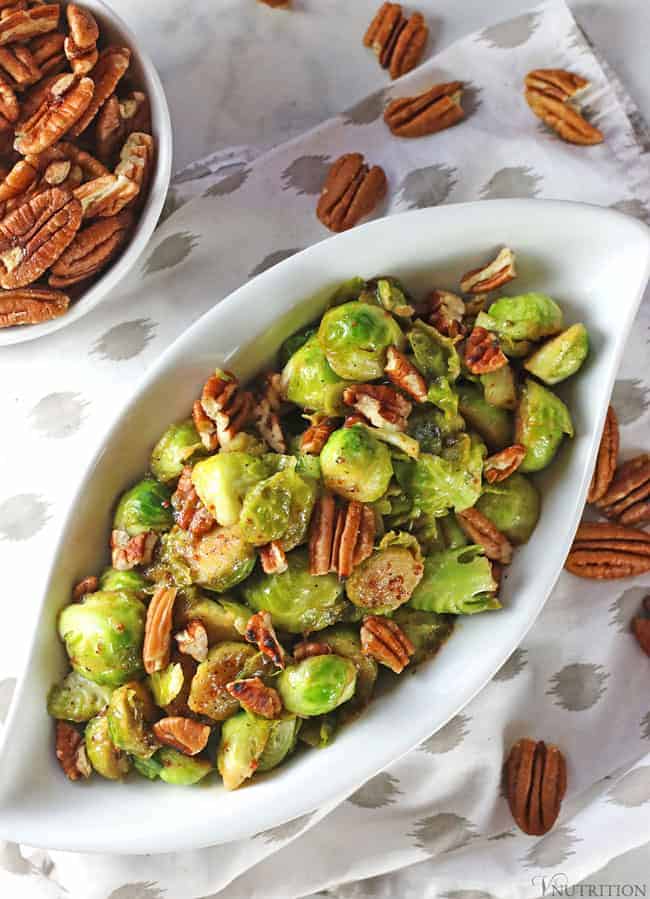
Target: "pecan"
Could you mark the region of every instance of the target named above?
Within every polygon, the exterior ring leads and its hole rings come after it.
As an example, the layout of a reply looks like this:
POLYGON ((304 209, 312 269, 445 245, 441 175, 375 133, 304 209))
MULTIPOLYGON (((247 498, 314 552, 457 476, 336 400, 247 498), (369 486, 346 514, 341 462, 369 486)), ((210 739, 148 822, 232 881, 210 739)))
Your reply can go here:
POLYGON ((94 46, 99 38, 99 28, 96 21, 90 12, 73 3, 68 3, 66 10, 66 14, 70 35, 77 47, 83 50, 87 50, 94 46))
POLYGON ((287 446, 280 421, 278 413, 272 409, 269 399, 265 396, 258 396, 255 400, 252 412, 257 427, 262 437, 275 452, 283 454, 287 452, 287 446))
POLYGON ((71 137, 77 137, 82 134, 95 117, 103 105, 114 92, 117 85, 129 67, 130 59, 130 49, 123 47, 109 47, 101 53, 93 71, 93 79, 95 88, 93 97, 82 116, 77 120, 69 132, 71 137))
POLYGON ((13 211, 0 222, 0 260, 3 264, 0 270, 0 285, 6 289, 23 287, 37 280, 43 272, 53 264, 73 240, 81 221, 81 205, 66 190, 52 188, 36 196, 13 211))
POLYGON ((83 51, 78 48, 70 37, 66 37, 64 41, 64 46, 65 56, 68 61, 73 72, 78 75, 84 75, 89 73, 95 66, 99 57, 99 53, 96 47, 83 51))
POLYGON ((145 671, 149 674, 163 670, 169 664, 171 647, 172 614, 177 592, 176 587, 159 586, 152 597, 147 610, 143 648, 143 660, 145 671))
POLYGON ((29 189, 36 180, 38 175, 37 168, 29 161, 22 159, 17 162, 6 175, 0 185, 0 202, 19 196, 29 189))
POLYGON ((466 342, 464 360, 465 364, 470 372, 474 374, 482 374, 495 371, 508 364, 507 358, 501 349, 498 337, 482 327, 474 327, 466 342))
POLYGON ((288 569, 288 564, 285 552, 280 541, 271 541, 271 542, 259 548, 258 552, 264 573, 271 574, 282 573, 288 569))
POLYGON ((78 730, 70 723, 58 720, 56 724, 56 756, 66 776, 73 781, 90 776, 92 770, 87 758, 84 741, 78 730))
POLYGON ((363 620, 360 632, 361 644, 363 653, 372 657, 392 670, 395 674, 400 674, 409 663, 410 657, 415 653, 415 647, 407 636, 394 621, 385 617, 373 616, 367 616, 363 620))
POLYGON ((123 176, 134 182, 144 194, 148 182, 154 154, 154 144, 153 139, 150 135, 139 132, 133 132, 128 137, 120 153, 120 161, 115 170, 115 176, 123 176))
POLYGON ((150 106, 147 96, 142 91, 132 91, 124 98, 119 101, 120 115, 125 127, 125 135, 126 137, 135 131, 147 133, 151 133, 152 128, 150 106))
POLYGON ((72 602, 78 602, 87 594, 97 591, 99 587, 99 579, 95 576, 87 576, 75 585, 72 592, 72 602))
POLYGON ((278 640, 272 622, 271 616, 266 610, 256 613, 249 619, 244 636, 248 642, 256 644, 262 654, 269 658, 278 668, 284 668, 286 664, 286 654, 278 640))
POLYGON ((528 73, 525 78, 525 88, 542 91, 548 95, 563 102, 567 101, 579 92, 589 86, 589 82, 579 75, 560 69, 538 69, 528 73))
POLYGON ((389 380, 418 402, 422 403, 427 400, 427 387, 423 376, 407 357, 393 346, 389 346, 387 352, 387 360, 384 371, 389 380))
POLYGON ((192 619, 188 623, 185 629, 175 634, 175 640, 177 644, 179 652, 192 658, 197 662, 202 662, 207 658, 208 650, 208 637, 206 629, 202 622, 196 619, 192 619))
POLYGON ((526 454, 526 450, 524 446, 520 444, 514 444, 489 457, 484 460, 483 473, 486 481, 491 484, 499 482, 504 480, 517 470, 521 464, 526 454))
POLYGON ((248 391, 240 391, 238 379, 231 373, 219 370, 207 380, 203 388, 200 402, 204 412, 216 425, 217 446, 227 446, 242 429, 249 420, 253 410, 253 395, 248 391))
POLYGON ((150 563, 157 540, 157 535, 153 532, 145 532, 131 538, 126 531, 112 530, 110 544, 111 548, 112 566, 117 570, 129 570, 137 566, 150 563))
POLYGON ((15 150, 24 155, 37 155, 62 137, 87 109, 93 97, 94 85, 91 79, 68 74, 57 77, 49 87, 42 102, 31 117, 17 126, 14 144, 15 150))
POLYGON ((304 640, 294 646, 293 653, 293 657, 295 661, 300 661, 306 658, 322 655, 332 654, 333 650, 329 644, 322 642, 304 640))
POLYGON ((28 4, 27 0, 4 0, 0 4, 0 20, 6 18, 15 12, 28 9, 28 4))
POLYGON ((0 21, 0 45, 4 45, 19 41, 26 41, 38 35, 53 31, 57 28, 59 19, 60 7, 59 3, 52 3, 25 10, 18 10, 0 21))
POLYGON ((647 618, 635 617, 632 621, 631 627, 639 645, 646 655, 650 656, 650 619, 647 618))
POLYGON ((448 83, 435 85, 418 96, 401 98, 391 101, 384 110, 384 120, 393 134, 399 137, 416 138, 441 131, 459 122, 465 115, 460 103, 462 92, 462 82, 456 81, 448 83))
POLYGON ((139 189, 136 183, 125 177, 108 174, 96 178, 81 185, 74 191, 74 195, 81 204, 84 219, 96 217, 107 217, 116 215, 138 195, 139 189))
POLYGON ((192 756, 202 751, 207 744, 210 734, 210 727, 191 718, 183 717, 166 717, 155 722, 152 727, 153 733, 159 742, 178 750, 186 755, 192 756))
POLYGON ((355 501, 344 504, 337 508, 335 498, 329 493, 324 493, 318 500, 310 525, 309 541, 310 571, 311 575, 324 575, 331 571, 337 573, 341 577, 348 577, 355 567, 371 555, 376 531, 376 524, 373 510, 365 504, 355 501))
POLYGON ((416 66, 420 59, 428 34, 428 29, 420 13, 415 13, 407 21, 400 4, 385 2, 380 8, 371 23, 363 39, 364 45, 373 49, 383 68, 388 68, 393 79, 406 73, 416 66))
POLYGON ((192 410, 192 418, 202 443, 205 448, 210 452, 215 452, 219 447, 216 425, 206 414, 203 408, 200 400, 196 400, 193 405, 192 410))
POLYGON ((0 292, 0 328, 26 324, 35 324, 48 321, 65 313, 69 304, 69 297, 55 290, 28 288, 0 292))
POLYGON ((268 6, 275 9, 285 9, 291 6, 291 0, 258 0, 268 6))
POLYGON ((573 544, 565 564, 566 569, 577 576, 594 579, 612 579, 628 577, 650 571, 650 534, 634 528, 605 523, 582 523, 579 527, 573 544))
POLYGON ((516 277, 515 260, 515 255, 508 247, 504 247, 492 261, 484 266, 469 271, 461 278, 460 287, 465 293, 478 294, 497 289, 512 280, 516 277))
POLYGON ((15 123, 19 117, 19 107, 17 98, 14 90, 8 80, 0 75, 0 114, 8 123, 15 123))
POLYGON ((215 525, 215 520, 199 498, 191 479, 192 471, 191 466, 185 466, 183 470, 171 499, 172 506, 175 511, 175 520, 180 528, 189 532, 197 538, 211 531, 215 525))
POLYGON ((375 15, 368 28, 364 36, 363 41, 364 46, 371 48, 378 57, 387 43, 393 31, 399 24, 403 18, 401 5, 396 3, 384 2, 375 15))
POLYGON ((64 68, 66 60, 64 49, 65 36, 58 32, 53 32, 34 39, 30 42, 29 49, 34 63, 40 71, 41 76, 58 74, 64 68))
POLYGON ((566 762, 561 752, 556 746, 527 738, 518 741, 512 748, 505 764, 504 775, 506 797, 514 820, 525 834, 540 836, 550 831, 558 817, 562 800, 566 790, 566 762))
POLYGON ((72 164, 69 160, 55 160, 48 165, 43 175, 44 182, 51 186, 59 186, 67 180, 71 172, 72 164))
POLYGON ((50 91, 52 87, 63 75, 55 74, 42 79, 32 86, 22 97, 21 114, 17 128, 21 128, 23 124, 33 117, 47 99, 51 99, 50 91))
POLYGON ((227 692, 236 699, 245 709, 266 719, 278 718, 282 711, 282 701, 279 694, 274 688, 266 686, 259 676, 234 681, 226 685, 227 692))
POLYGON ((587 503, 597 503, 609 489, 615 473, 619 448, 619 433, 618 420, 611 404, 608 408, 598 452, 594 471, 587 496, 587 503))
POLYGON ((43 73, 30 47, 16 45, 9 47, 0 47, 0 66, 9 78, 16 89, 23 89, 36 83, 42 77, 43 73))
POLYGON ((597 500, 595 504, 607 518, 614 519, 624 525, 636 525, 650 521, 650 454, 642 454, 624 463, 615 471, 613 479, 605 493, 597 500))
POLYGON ((145 93, 135 91, 123 100, 119 100, 115 94, 111 95, 98 114, 95 132, 97 152, 99 158, 106 163, 111 162, 126 139, 133 132, 151 133, 151 126, 149 105, 145 93))
POLYGON ((87 279, 97 274, 110 262, 121 248, 129 232, 133 219, 129 211, 123 211, 119 215, 101 219, 80 230, 68 247, 52 267, 48 282, 53 287, 65 287, 87 279))
POLYGON ((363 155, 359 153, 348 153, 340 157, 332 164, 321 192, 317 208, 317 217, 330 231, 341 232, 352 227, 371 212, 384 196, 386 191, 386 177, 382 168, 378 166, 369 167, 365 164, 363 155))
POLYGON ((314 419, 311 425, 303 434, 301 438, 300 449, 302 453, 308 454, 319 455, 332 433, 337 429, 338 425, 337 419, 331 417, 319 416, 314 419))
POLYGON ((451 338, 459 337, 464 333, 463 318, 466 313, 466 303, 458 296, 448 291, 435 289, 429 296, 429 323, 442 334, 451 338))
POLYGON ((604 138, 602 132, 585 120, 570 102, 577 93, 585 89, 590 84, 587 80, 573 73, 557 69, 541 70, 530 71, 525 80, 525 98, 533 113, 565 140, 574 144, 589 145, 601 143, 604 138))
POLYGON ((513 549, 510 542, 495 526, 488 518, 475 508, 470 508, 455 514, 461 528, 468 537, 475 543, 483 547, 486 555, 491 560, 506 565, 512 561, 513 549))
POLYGON ((356 425, 360 425, 369 426, 369 423, 363 414, 355 413, 348 416, 344 419, 343 428, 350 428, 356 425))
POLYGON ((343 399, 346 404, 356 409, 376 427, 382 427, 396 431, 406 431, 407 421, 412 409, 412 403, 395 390, 388 386, 365 384, 348 386, 344 391, 343 399))

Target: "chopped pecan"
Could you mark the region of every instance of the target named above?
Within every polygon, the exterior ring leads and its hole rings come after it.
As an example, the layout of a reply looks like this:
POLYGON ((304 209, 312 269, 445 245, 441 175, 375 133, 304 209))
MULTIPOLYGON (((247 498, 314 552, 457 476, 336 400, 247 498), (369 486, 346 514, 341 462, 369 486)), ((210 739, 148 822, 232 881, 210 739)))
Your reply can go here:
POLYGON ((111 546, 112 566, 117 570, 129 570, 140 565, 150 564, 157 539, 157 534, 153 532, 145 532, 131 538, 126 531, 112 530, 110 545, 111 546))
POLYGON ((87 758, 83 737, 73 725, 67 722, 58 720, 56 724, 56 756, 66 776, 73 781, 90 776, 92 770, 87 758))
POLYGON ((244 636, 248 642, 256 644, 262 654, 268 657, 278 668, 284 668, 286 664, 286 653, 277 638, 272 622, 271 616, 266 610, 256 613, 249 619, 244 636))
POLYGON ((74 195, 81 204, 84 219, 115 216, 138 195, 139 189, 136 183, 125 177, 108 174, 96 178, 81 185, 74 191, 74 195))
POLYGON ((55 290, 31 288, 2 291, 0 295, 0 328, 26 324, 35 324, 48 321, 65 313, 69 304, 69 297, 55 290))
POLYGON ((515 260, 515 254, 507 247, 503 247, 494 260, 482 267, 468 271, 462 278, 460 282, 461 290, 467 293, 478 294, 497 289, 512 280, 516 277, 515 260))
POLYGON ((219 446, 216 425, 206 414, 200 400, 196 400, 193 405, 192 410, 192 418, 202 443, 205 448, 210 452, 215 452, 219 446))
POLYGON ((115 176, 123 176, 134 182, 144 194, 148 182, 151 168, 153 163, 154 149, 153 139, 150 135, 139 132, 131 132, 120 152, 120 161, 115 169, 115 176))
POLYGON ((169 664, 171 648, 172 614, 177 592, 177 587, 168 587, 163 585, 158 587, 152 597, 147 610, 143 648, 143 660, 145 671, 149 674, 163 670, 169 664))
POLYGON ((581 577, 593 579, 614 579, 628 577, 650 571, 650 534, 634 528, 605 523, 582 523, 579 527, 570 552, 565 563, 565 568, 573 574, 581 577))
POLYGON ((103 50, 93 70, 94 94, 91 101, 83 114, 75 123, 69 132, 71 137, 77 137, 82 134, 95 117, 103 105, 114 92, 117 85, 129 67, 130 59, 130 49, 123 47, 112 46, 103 50))
POLYGON ((595 466, 587 497, 587 502, 595 503, 601 500, 611 485, 615 473, 619 448, 619 433, 618 420, 611 404, 608 408, 600 443, 595 466))
POLYGON ((42 77, 43 73, 30 47, 15 45, 8 47, 0 47, 0 65, 16 89, 22 90, 36 83, 42 77))
POLYGON ((313 420, 311 425, 303 434, 301 438, 300 448, 302 453, 315 455, 319 455, 333 432, 337 429, 338 425, 337 419, 331 417, 319 416, 313 420))
POLYGON ((501 349, 499 341, 495 335, 481 327, 474 327, 466 342, 464 360, 469 371, 474 374, 482 374, 495 371, 507 365, 507 358, 501 349))
POLYGON ((287 444, 283 433, 279 415, 272 409, 268 399, 264 396, 258 396, 255 400, 253 408, 253 418, 262 437, 275 452, 283 454, 287 452, 287 444))
POLYGON ((266 686, 259 676, 232 681, 225 686, 227 690, 245 709, 266 719, 275 719, 281 714, 283 706, 279 693, 273 688, 266 686))
POLYGON ((7 174, 0 185, 0 202, 19 196, 29 189, 36 180, 38 175, 37 168, 28 160, 22 159, 15 163, 7 174))
POLYGON ((124 211, 116 216, 101 219, 80 230, 72 242, 52 267, 48 282, 53 287, 65 287, 85 280, 99 273, 115 256, 123 245, 134 220, 130 212, 124 211))
POLYGON ((180 528, 190 532, 193 536, 198 538, 212 530, 216 523, 213 517, 199 498, 191 479, 192 471, 191 466, 184 466, 176 488, 171 498, 171 502, 175 512, 175 520, 180 528))
POLYGON ((49 87, 42 102, 31 117, 25 121, 21 121, 17 127, 14 144, 15 150, 24 155, 37 155, 60 139, 82 115, 92 100, 95 85, 91 79, 68 74, 57 77, 49 87))
POLYGON ((336 572, 341 577, 348 577, 355 567, 371 555, 376 531, 376 524, 373 510, 365 504, 355 501, 344 504, 337 508, 335 499, 331 494, 326 492, 319 498, 311 520, 309 541, 310 571, 311 575, 324 575, 331 571, 336 572))
POLYGON ((333 650, 329 644, 324 642, 312 641, 303 640, 303 641, 295 645, 293 649, 293 657, 295 661, 300 661, 306 658, 323 655, 332 654, 333 650))
POLYGON ((514 444, 484 459, 483 473, 486 481, 491 484, 499 482, 504 480, 517 470, 521 464, 526 454, 526 448, 520 444, 514 444))
POLYGON ((0 21, 0 45, 4 45, 19 41, 26 41, 38 35, 53 31, 57 28, 59 19, 60 6, 57 2, 38 6, 30 9, 16 11, 0 21))
POLYGON ((87 576, 75 585, 72 592, 72 602, 78 602, 87 594, 97 591, 99 587, 99 579, 95 576, 87 576))
POLYGON ((550 831, 558 817, 562 800, 566 790, 566 762, 561 752, 556 746, 527 738, 518 741, 512 748, 505 764, 504 776, 506 797, 514 820, 525 834, 540 836, 550 831))
POLYGON ((400 674, 409 663, 411 656, 415 653, 415 648, 411 641, 396 623, 389 618, 376 616, 368 616, 363 619, 360 633, 362 652, 374 658, 382 664, 388 667, 396 674, 400 674))
POLYGON ((17 98, 14 90, 8 80, 0 75, 0 116, 10 123, 15 123, 19 117, 19 107, 17 98))
POLYGON ((544 70, 531 71, 525 78, 525 98, 533 113, 565 140, 572 143, 582 145, 591 145, 601 143, 604 139, 602 132, 585 120, 570 102, 578 92, 583 90, 590 84, 587 80, 573 73, 558 69, 544 70))
POLYGON ((644 453, 624 463, 615 471, 613 479, 606 491, 595 504, 607 518, 614 519, 624 525, 637 525, 650 521, 650 454, 644 453))
POLYGON ((461 336, 464 332, 463 319, 466 313, 466 303, 458 296, 448 291, 435 289, 429 297, 430 304, 429 323, 444 335, 453 338, 461 336))
POLYGON ((438 132, 458 123, 465 116, 460 102, 462 95, 462 82, 456 81, 436 85, 418 96, 401 98, 391 101, 384 110, 384 120, 393 134, 400 137, 415 138, 438 132))
POLYGON ((165 745, 170 746, 186 755, 191 756, 195 755, 203 750, 207 744, 210 734, 210 727, 192 718, 174 716, 163 718, 154 723, 152 727, 153 733, 159 742, 165 745))
POLYGON ((185 629, 175 634, 175 640, 177 644, 179 652, 192 658, 197 662, 202 662, 207 658, 208 650, 208 637, 206 629, 202 622, 196 619, 192 619, 188 623, 185 629))
POLYGON ((288 564, 285 552, 280 541, 273 541, 260 547, 258 551, 264 573, 269 574, 278 574, 288 570, 288 564))
POLYGON ((427 388, 425 380, 418 370, 407 357, 393 346, 389 346, 387 352, 387 360, 384 371, 389 380, 418 402, 422 403, 427 400, 427 388))
POLYGON ((639 645, 646 655, 650 656, 650 618, 635 617, 632 621, 631 627, 639 645))
POLYGON ((51 162, 44 171, 43 178, 44 182, 49 186, 59 186, 65 182, 69 177, 71 172, 72 164, 69 160, 62 159, 51 162))
POLYGON ((475 543, 482 546, 488 559, 507 565, 512 561, 513 549, 510 542, 495 526, 488 518, 475 508, 470 508, 455 514, 461 528, 468 537, 475 543))
POLYGON ((254 400, 251 392, 240 390, 238 379, 231 373, 219 370, 207 380, 203 388, 200 402, 204 412, 216 425, 217 446, 227 446, 244 427, 249 420, 253 411, 254 400))
POLYGON ((343 155, 332 164, 321 192, 317 208, 317 217, 330 231, 341 232, 352 227, 371 212, 384 196, 386 191, 386 177, 382 168, 378 166, 369 167, 365 164, 363 155, 359 153, 349 153, 343 155))
POLYGON ((35 65, 39 68, 41 76, 58 74, 65 65, 66 59, 64 51, 64 45, 65 39, 64 35, 58 32, 53 32, 36 38, 30 42, 29 48, 35 65))
POLYGON ((346 404, 356 409, 375 426, 397 431, 406 431, 407 421, 412 409, 412 403, 391 387, 382 385, 358 384, 345 388, 343 395, 343 399, 346 404))

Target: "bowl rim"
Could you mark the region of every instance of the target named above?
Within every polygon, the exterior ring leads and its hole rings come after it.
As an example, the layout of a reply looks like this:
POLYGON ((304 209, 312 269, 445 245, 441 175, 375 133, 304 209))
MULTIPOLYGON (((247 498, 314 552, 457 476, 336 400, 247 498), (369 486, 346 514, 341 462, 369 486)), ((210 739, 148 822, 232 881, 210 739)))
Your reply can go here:
POLYGON ((80 298, 72 303, 63 315, 41 324, 18 325, 0 330, 0 347, 12 346, 45 337, 70 325, 79 320, 104 300, 134 267, 152 236, 164 207, 171 179, 173 151, 173 133, 168 103, 161 79, 148 52, 142 48, 134 32, 114 10, 102 0, 82 0, 81 4, 100 17, 105 18, 120 35, 135 57, 141 69, 152 112, 157 128, 154 170, 146 200, 130 241, 118 258, 80 298))

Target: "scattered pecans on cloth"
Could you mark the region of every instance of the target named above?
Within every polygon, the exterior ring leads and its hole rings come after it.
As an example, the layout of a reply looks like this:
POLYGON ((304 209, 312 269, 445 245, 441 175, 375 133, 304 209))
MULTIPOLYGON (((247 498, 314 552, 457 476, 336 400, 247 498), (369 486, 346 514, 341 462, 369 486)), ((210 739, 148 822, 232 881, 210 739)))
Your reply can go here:
POLYGON ((419 63, 428 38, 428 28, 421 14, 415 11, 408 19, 403 13, 402 6, 397 3, 384 2, 370 24, 363 38, 363 44, 372 49, 378 58, 380 65, 389 71, 391 78, 395 79, 409 72, 419 63))
POLYGON ((0 288, 0 327, 39 323, 62 315, 99 273, 114 260, 129 239, 147 193, 155 155, 147 96, 126 83, 132 54, 129 48, 102 44, 99 26, 90 12, 72 2, 63 11, 59 3, 41 4, 23 2, 4 10, 0 25, 0 288))
POLYGON ((601 143, 604 139, 602 132, 583 117, 572 104, 576 96, 589 86, 589 81, 574 73, 559 69, 538 69, 528 73, 525 78, 525 98, 532 111, 564 140, 573 144, 590 145, 601 143))

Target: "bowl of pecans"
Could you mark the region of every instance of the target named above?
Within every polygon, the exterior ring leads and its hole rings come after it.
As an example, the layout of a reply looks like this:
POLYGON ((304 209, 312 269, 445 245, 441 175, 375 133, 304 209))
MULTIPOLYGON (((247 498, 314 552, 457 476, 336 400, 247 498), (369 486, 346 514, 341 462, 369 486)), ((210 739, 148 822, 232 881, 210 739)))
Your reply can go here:
POLYGON ((168 108, 161 82, 149 57, 137 47, 136 39, 119 17, 100 0, 89 0, 83 3, 9 3, 0 0, 0 347, 46 335, 80 318, 105 298, 132 267, 151 236, 163 207, 171 172, 172 134, 168 108))

